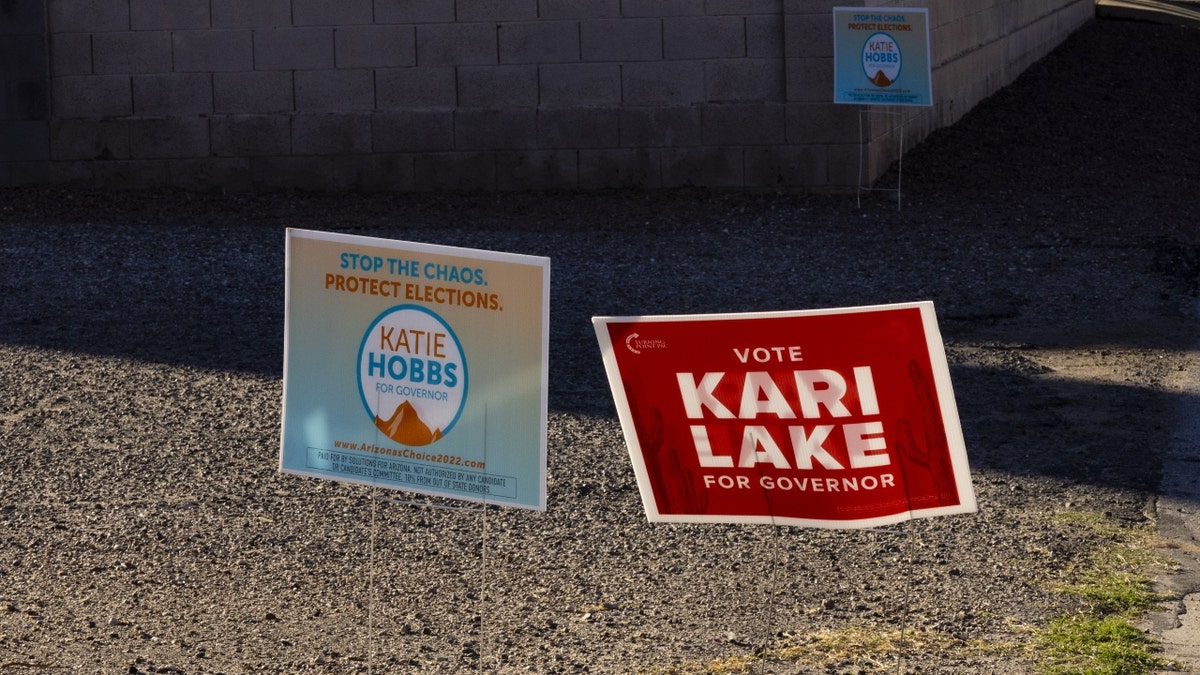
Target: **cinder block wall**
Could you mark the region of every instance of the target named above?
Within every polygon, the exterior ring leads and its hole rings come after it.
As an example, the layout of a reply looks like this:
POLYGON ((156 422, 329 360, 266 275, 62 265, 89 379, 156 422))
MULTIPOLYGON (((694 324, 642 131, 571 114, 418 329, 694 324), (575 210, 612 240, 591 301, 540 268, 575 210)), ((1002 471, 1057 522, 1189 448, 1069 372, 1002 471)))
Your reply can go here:
POLYGON ((0 0, 0 185, 43 182, 47 179, 49 152, 48 131, 49 109, 47 52, 44 0, 0 0))
POLYGON ((949 124, 1013 78, 1093 15, 1092 0, 927 0, 915 2, 820 0, 51 0, 0 2, 5 103, 0 129, 0 180, 7 184, 46 181, 104 187, 176 186, 190 189, 423 190, 711 186, 809 190, 847 189, 879 176, 897 156, 939 126, 949 124), (832 104, 832 6, 928 6, 931 18, 935 107, 880 109, 832 104))

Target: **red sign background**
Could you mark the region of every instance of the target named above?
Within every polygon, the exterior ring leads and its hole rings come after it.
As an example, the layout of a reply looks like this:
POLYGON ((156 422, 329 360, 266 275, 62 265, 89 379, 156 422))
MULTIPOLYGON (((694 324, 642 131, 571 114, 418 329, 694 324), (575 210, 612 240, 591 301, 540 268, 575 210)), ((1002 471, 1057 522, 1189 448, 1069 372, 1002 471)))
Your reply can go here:
POLYGON ((976 507, 944 353, 930 302, 878 307, 786 313, 668 317, 595 318, 596 329, 649 520, 776 523, 837 527, 874 526, 920 516, 972 512, 976 507))

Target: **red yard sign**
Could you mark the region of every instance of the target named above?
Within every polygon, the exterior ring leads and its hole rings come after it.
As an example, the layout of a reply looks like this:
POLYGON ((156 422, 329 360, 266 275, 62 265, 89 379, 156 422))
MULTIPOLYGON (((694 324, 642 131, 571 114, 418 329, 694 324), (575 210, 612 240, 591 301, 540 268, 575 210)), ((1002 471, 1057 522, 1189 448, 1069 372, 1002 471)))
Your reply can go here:
POLYGON ((836 528, 871 527, 919 517, 974 512, 976 504, 949 374, 931 302, 868 307, 773 313, 593 318, 599 344, 649 521, 767 523, 836 528))

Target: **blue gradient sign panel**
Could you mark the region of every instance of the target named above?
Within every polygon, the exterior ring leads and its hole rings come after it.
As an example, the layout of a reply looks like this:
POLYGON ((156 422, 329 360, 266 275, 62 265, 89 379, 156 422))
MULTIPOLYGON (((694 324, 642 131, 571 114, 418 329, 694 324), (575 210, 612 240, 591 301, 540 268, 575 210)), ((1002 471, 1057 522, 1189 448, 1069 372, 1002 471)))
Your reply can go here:
POLYGON ((928 10, 921 8, 869 8, 835 7, 833 11, 834 31, 834 102, 846 104, 932 106, 931 69, 928 10))
POLYGON ((291 229, 287 235, 285 305, 284 392, 280 468, 282 472, 454 498, 544 510, 546 497, 549 260, 545 258, 291 229))

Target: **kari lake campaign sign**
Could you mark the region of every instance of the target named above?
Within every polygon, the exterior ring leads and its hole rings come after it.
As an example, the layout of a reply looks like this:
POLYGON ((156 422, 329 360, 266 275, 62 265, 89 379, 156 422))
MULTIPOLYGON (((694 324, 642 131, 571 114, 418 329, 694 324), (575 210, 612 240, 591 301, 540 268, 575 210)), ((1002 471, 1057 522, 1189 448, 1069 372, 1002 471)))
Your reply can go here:
POLYGON ((284 390, 280 467, 281 472, 544 511, 546 499, 546 453, 549 263, 547 258, 292 229, 287 232, 285 303, 284 390))
POLYGON ((834 528, 872 527, 920 517, 974 512, 976 504, 949 374, 932 303, 924 302, 867 307, 787 312, 677 316, 599 317, 592 319, 649 521, 765 523, 834 528))

